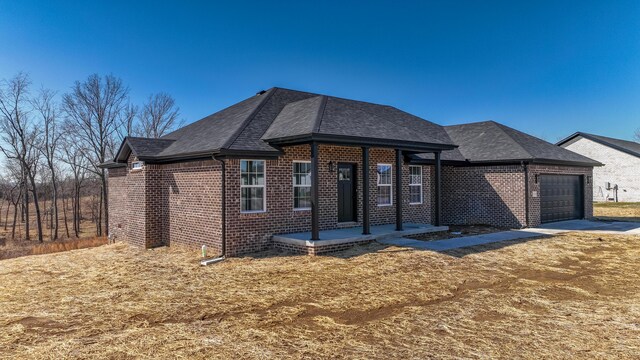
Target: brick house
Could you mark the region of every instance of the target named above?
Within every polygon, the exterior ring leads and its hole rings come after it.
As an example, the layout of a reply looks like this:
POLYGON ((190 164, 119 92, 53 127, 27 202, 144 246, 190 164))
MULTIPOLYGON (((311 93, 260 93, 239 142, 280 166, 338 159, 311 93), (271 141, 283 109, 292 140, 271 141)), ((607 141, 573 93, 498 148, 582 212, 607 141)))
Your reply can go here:
POLYGON ((443 224, 470 224, 479 223, 513 227, 533 226, 545 221, 592 216, 591 200, 582 194, 590 192, 592 168, 597 162, 494 122, 443 127, 392 107, 279 88, 272 88, 158 139, 128 137, 124 140, 113 161, 103 164, 109 171, 110 236, 143 247, 169 245, 206 246, 228 257, 262 250, 272 246, 314 254, 341 249, 353 242, 372 240, 379 231, 427 231, 443 224), (329 238, 335 228, 359 233, 357 237, 339 240, 329 238))
POLYGON ((640 202, 640 155, 640 143, 581 132, 577 132, 560 141, 557 145, 596 160, 605 165, 594 169, 593 176, 593 201, 602 201, 640 202))

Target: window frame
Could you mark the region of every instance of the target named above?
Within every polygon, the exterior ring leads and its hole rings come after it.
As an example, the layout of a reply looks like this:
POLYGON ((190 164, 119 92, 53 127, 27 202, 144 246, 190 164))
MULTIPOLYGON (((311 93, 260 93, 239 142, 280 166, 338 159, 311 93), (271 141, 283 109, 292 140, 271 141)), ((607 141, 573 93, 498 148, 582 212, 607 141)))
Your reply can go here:
POLYGON ((133 161, 131 164, 131 171, 141 171, 144 169, 144 165, 145 165, 144 161, 133 161))
POLYGON ((266 202, 267 194, 267 166, 266 160, 262 159, 240 159, 239 165, 239 169, 240 197, 240 213, 246 214, 259 213, 263 213, 267 211, 267 200, 266 202), (259 161, 263 162, 263 171, 264 183, 261 185, 242 185, 242 161, 259 161), (242 210, 242 188, 263 188, 263 210, 242 210))
POLYGON ((377 186, 376 191, 377 189, 376 200, 377 206, 380 207, 393 206, 394 201, 393 196, 393 165, 385 163, 376 163, 377 186), (390 174, 390 184, 380 184, 380 178, 381 178, 379 170, 379 166, 389 166, 390 174), (380 191, 380 187, 389 187, 390 198, 390 202, 387 204, 380 204, 378 195, 380 191))
POLYGON ((311 210, 311 207, 295 207, 295 188, 298 187, 308 187, 311 191, 311 184, 307 185, 297 185, 295 179, 295 165, 296 163, 300 163, 311 164, 311 160, 295 160, 293 161, 292 162, 292 184, 293 188, 292 195, 292 200, 293 210, 296 211, 307 211, 311 210))
POLYGON ((409 168, 409 204, 412 205, 419 205, 423 204, 424 199, 423 190, 423 167, 419 165, 410 165, 409 168), (411 202, 411 187, 419 187, 420 189, 420 202, 411 202), (413 184, 412 181, 412 177, 413 175, 411 171, 412 168, 419 168, 420 172, 420 183, 418 184, 413 184))

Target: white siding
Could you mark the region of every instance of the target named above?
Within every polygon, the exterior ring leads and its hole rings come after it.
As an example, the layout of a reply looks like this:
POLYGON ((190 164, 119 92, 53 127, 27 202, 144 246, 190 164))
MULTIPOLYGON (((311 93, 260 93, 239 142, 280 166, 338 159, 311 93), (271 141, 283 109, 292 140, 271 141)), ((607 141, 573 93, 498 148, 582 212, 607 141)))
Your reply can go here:
POLYGON ((605 164, 605 166, 593 168, 593 183, 594 201, 604 201, 608 198, 613 198, 615 195, 613 190, 606 190, 605 183, 610 182, 612 188, 616 183, 619 187, 618 194, 618 200, 621 202, 640 202, 640 158, 620 151, 585 138, 579 137, 578 140, 564 147, 570 150, 605 164))

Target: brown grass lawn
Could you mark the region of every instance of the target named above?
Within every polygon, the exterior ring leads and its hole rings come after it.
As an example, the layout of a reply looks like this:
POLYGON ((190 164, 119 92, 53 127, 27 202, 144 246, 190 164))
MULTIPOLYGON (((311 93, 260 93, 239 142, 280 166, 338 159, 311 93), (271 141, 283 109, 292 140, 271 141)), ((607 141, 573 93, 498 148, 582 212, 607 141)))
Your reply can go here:
POLYGON ((640 202, 632 203, 599 202, 594 204, 594 216, 604 220, 611 220, 634 221, 640 221, 640 202))
MULTIPOLYGON (((30 230, 31 240, 25 240, 25 224, 20 221, 16 222, 16 239, 11 238, 13 218, 13 208, 5 219, 7 203, 3 203, 0 226, 0 260, 5 259, 34 254, 40 254, 57 252, 96 246, 107 243, 107 238, 96 238, 96 230, 94 222, 91 219, 91 199, 88 197, 84 197, 82 206, 83 218, 80 223, 80 228, 79 239, 73 235, 72 212, 70 208, 67 209, 68 221, 68 225, 70 233, 70 237, 66 237, 66 229, 64 219, 62 206, 64 206, 60 200, 59 219, 59 240, 53 241, 51 236, 50 223, 44 220, 46 217, 43 215, 43 237, 44 242, 40 244, 37 239, 37 230, 34 204, 30 204, 30 230)), ((44 201, 41 206, 44 214, 44 201)), ((67 206, 72 206, 68 201, 67 206)))
POLYGON ((209 267, 199 267, 197 252, 174 249, 140 250, 121 243, 88 249, 0 261, 0 357, 47 359, 82 358, 405 358, 637 358, 640 351, 640 240, 637 236, 567 234, 560 236, 479 247, 447 253, 411 250, 375 244, 326 257, 289 256, 273 252, 263 257, 233 258, 209 267))

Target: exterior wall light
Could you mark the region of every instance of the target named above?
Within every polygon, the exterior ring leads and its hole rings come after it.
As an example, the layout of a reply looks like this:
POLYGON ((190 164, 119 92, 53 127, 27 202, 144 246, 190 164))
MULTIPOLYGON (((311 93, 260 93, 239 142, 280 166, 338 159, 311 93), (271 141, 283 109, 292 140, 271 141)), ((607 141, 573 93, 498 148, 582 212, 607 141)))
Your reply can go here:
POLYGON ((328 166, 329 173, 330 172, 334 172, 335 170, 335 165, 333 161, 329 161, 328 166))

